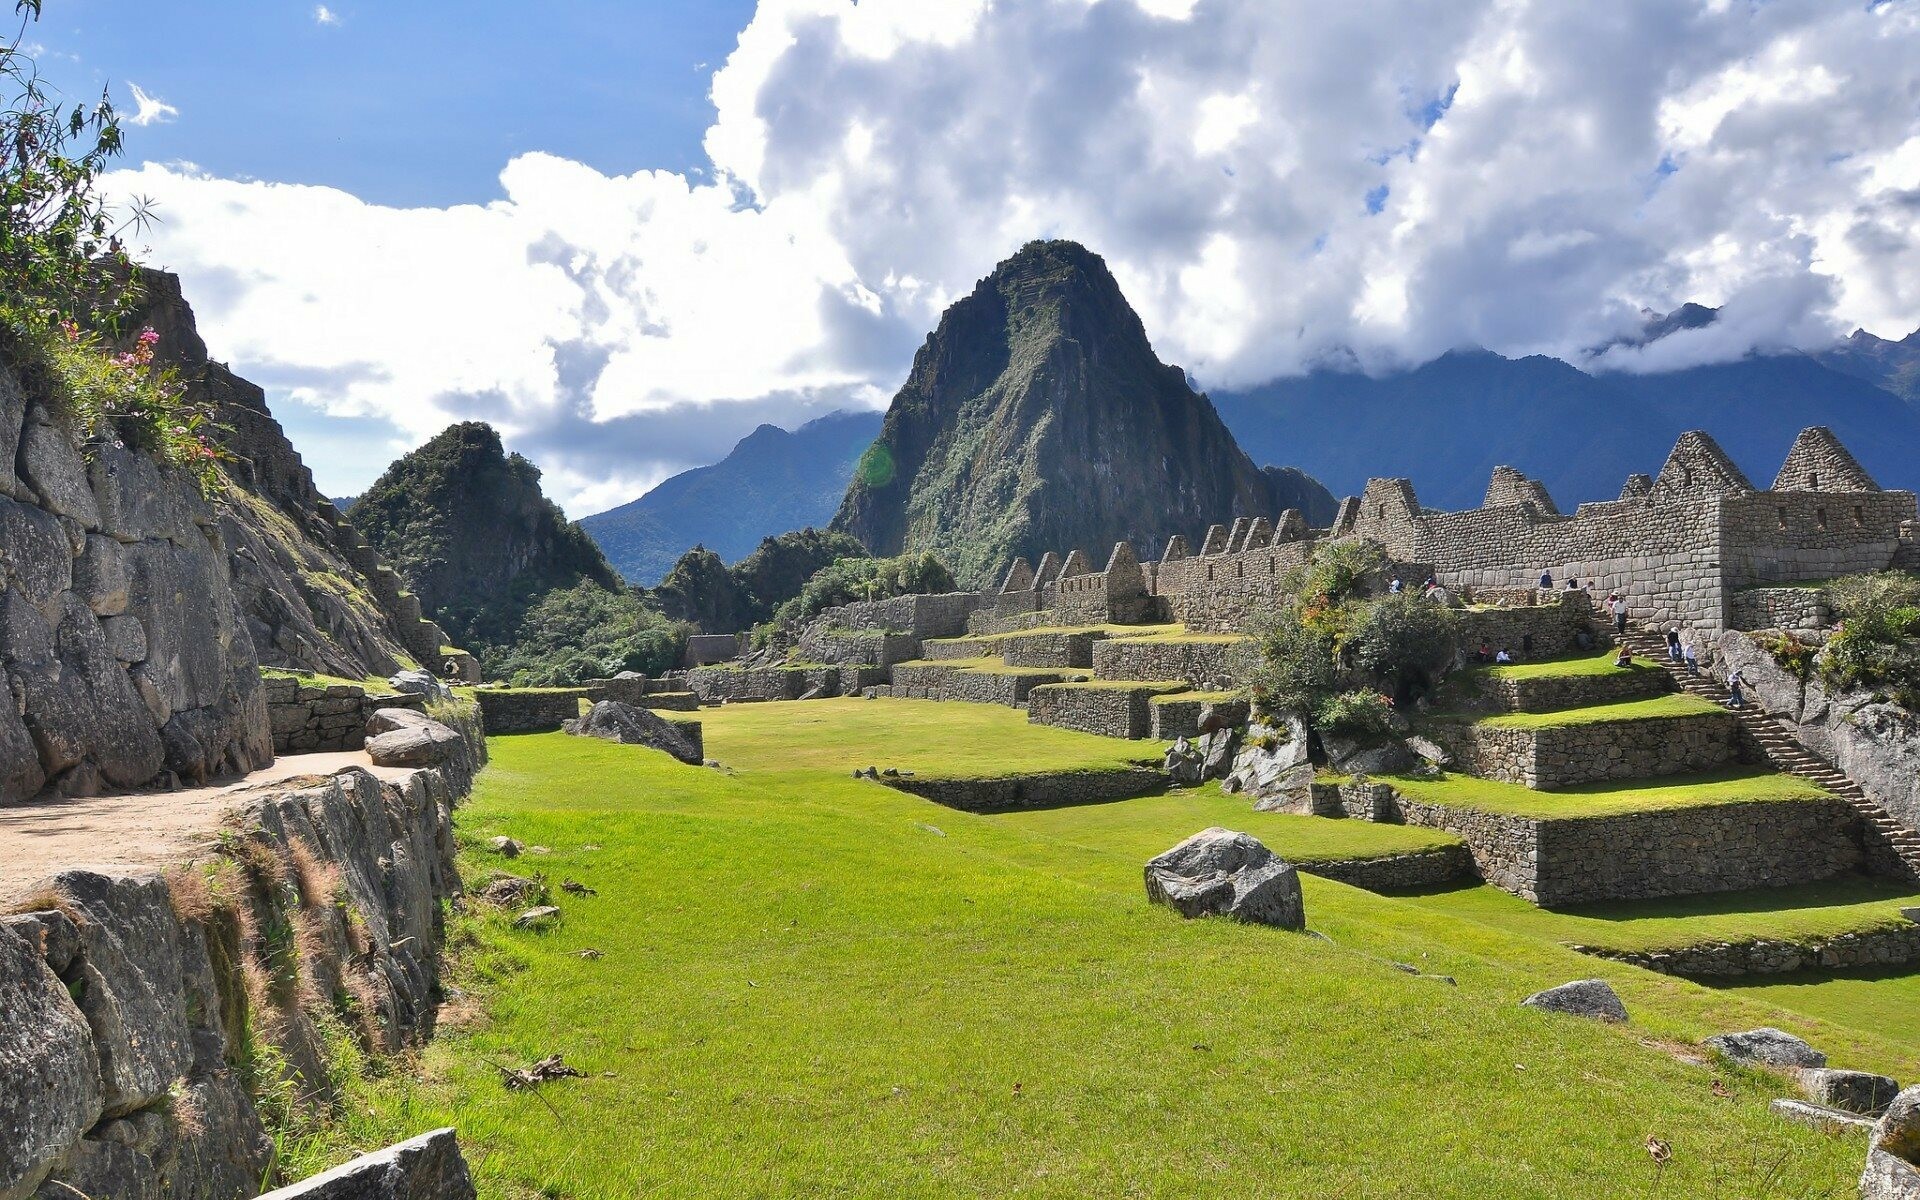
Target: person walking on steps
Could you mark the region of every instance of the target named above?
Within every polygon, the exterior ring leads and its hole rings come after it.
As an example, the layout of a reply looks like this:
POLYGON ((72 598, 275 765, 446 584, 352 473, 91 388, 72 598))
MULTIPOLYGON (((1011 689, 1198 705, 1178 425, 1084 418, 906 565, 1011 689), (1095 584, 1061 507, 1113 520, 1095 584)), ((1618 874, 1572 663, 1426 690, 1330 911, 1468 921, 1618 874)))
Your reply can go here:
POLYGON ((1683 642, 1681 650, 1683 662, 1689 674, 1697 676, 1700 672, 1698 659, 1691 642, 1683 642))
POLYGON ((1670 662, 1681 662, 1683 658, 1680 635, 1677 629, 1669 628, 1665 635, 1667 651, 1670 662))
POLYGON ((1736 668, 1728 674, 1727 681, 1727 686, 1730 696, 1728 703, 1730 708, 1739 709, 1746 707, 1742 677, 1736 668))
POLYGON ((1613 616, 1614 626, 1617 634, 1625 635, 1627 624, 1628 606, 1623 596, 1615 593, 1609 596, 1607 603, 1608 609, 1613 616))

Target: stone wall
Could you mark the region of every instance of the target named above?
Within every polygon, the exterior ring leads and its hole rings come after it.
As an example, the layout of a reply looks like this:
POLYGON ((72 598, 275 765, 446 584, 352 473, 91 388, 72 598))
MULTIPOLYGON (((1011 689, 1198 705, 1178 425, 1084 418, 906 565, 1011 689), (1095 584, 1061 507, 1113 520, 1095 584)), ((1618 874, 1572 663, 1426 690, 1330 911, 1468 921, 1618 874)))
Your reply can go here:
POLYGON ((1162 772, 1141 768, 1113 768, 1044 774, 1015 778, 968 780, 939 780, 910 777, 885 778, 885 784, 952 808, 979 813, 1061 807, 1134 798, 1164 791, 1168 780, 1162 772))
POLYGON ((254 647, 236 600, 216 512, 189 478, 130 450, 106 444, 85 462, 67 430, 40 402, 25 395, 9 364, 0 359, 0 690, 0 803, 30 798, 45 788, 73 796, 128 789, 173 777, 190 783, 263 766, 272 761, 272 735, 254 647))
POLYGON ((321 1019, 342 1021, 368 1052, 389 1054, 423 1042, 433 1031, 438 995, 443 903, 458 891, 450 813, 485 751, 469 741, 453 763, 386 782, 357 767, 297 788, 279 784, 237 795, 230 836, 202 862, 161 873, 102 874, 74 869, 55 876, 25 911, 0 920, 0 1131, 0 1196, 191 1197, 232 1200, 257 1195, 274 1162, 272 1141, 235 1064, 259 1057, 252 1045, 270 1043, 294 1093, 317 1105, 332 1101, 321 1019), (296 960, 270 945, 270 930, 294 930, 302 950, 296 960))
POLYGON ((797 643, 797 656, 806 661, 825 664, 848 664, 887 667, 919 657, 922 642, 910 634, 868 630, 853 630, 822 626, 816 623, 803 632, 797 643))
POLYGON ((983 593, 957 592, 953 593, 910 595, 872 601, 857 601, 844 606, 824 610, 812 624, 824 629, 904 633, 921 640, 962 636, 968 632, 968 619, 975 611, 992 606, 992 595, 983 593))
POLYGON ((345 684, 309 684, 292 677, 270 676, 263 679, 276 755, 356 750, 364 746, 366 720, 379 708, 406 708, 423 712, 426 697, 413 693, 368 693, 364 687, 345 684))
POLYGON ((807 670, 799 667, 772 667, 744 668, 732 666, 709 666, 695 669, 689 673, 688 688, 706 704, 713 704, 797 699, 808 689, 807 670))
POLYGON ((1377 892, 1411 891, 1436 887, 1475 877, 1473 856, 1464 845, 1449 845, 1426 850, 1362 858, 1296 861, 1294 865, 1301 872, 1377 892))
POLYGON ((558 730, 563 722, 580 716, 581 700, 596 700, 600 698, 592 689, 502 689, 482 688, 475 691, 488 735, 558 730))
POLYGON ((1276 543, 1234 553, 1227 552, 1161 560, 1153 569, 1154 591, 1166 603, 1169 619, 1185 623, 1192 630, 1238 631, 1261 614, 1273 611, 1284 592, 1282 583, 1289 572, 1309 560, 1314 543, 1303 539, 1276 543))
POLYGON ((1553 658, 1579 651, 1583 633, 1591 646, 1599 644, 1593 622, 1593 601, 1584 590, 1566 590, 1550 593, 1527 591, 1535 600, 1530 604, 1466 609, 1459 612, 1461 646, 1473 649, 1484 643, 1496 652, 1504 647, 1520 662, 1553 658))
POLYGON ((1482 701, 1504 712, 1546 712, 1569 708, 1649 698, 1673 691, 1676 685, 1668 672, 1656 666, 1647 666, 1598 675, 1504 678, 1490 673, 1480 674, 1475 681, 1482 701))
POLYGON ((718 634, 694 634, 689 637, 682 658, 682 666, 690 669, 731 660, 741 654, 744 648, 744 636, 738 633, 722 633, 718 634))
POLYGON ((1761 974, 1783 974, 1806 970, 1852 970, 1891 967, 1920 962, 1920 923, 1847 933, 1805 942, 1761 938, 1743 942, 1717 942, 1646 952, 1623 951, 1605 947, 1572 945, 1570 949, 1672 975, 1702 979, 1761 974))
POLYGON ((1249 639, 1230 641, 1164 641, 1152 639, 1112 638, 1093 645, 1092 656, 1095 677, 1108 680, 1179 681, 1203 688, 1231 688, 1243 685, 1259 662, 1258 646, 1249 639))
POLYGON ((1728 623, 1729 629, 1745 631, 1771 629, 1810 631, 1824 629, 1832 624, 1833 614, 1823 589, 1780 587, 1776 588, 1747 588, 1733 592, 1730 597, 1728 623))
POLYGON ((1033 688, 1027 697, 1030 722, 1110 737, 1135 739, 1146 738, 1152 732, 1152 716, 1148 701, 1157 691, 1148 687, 1121 687, 1086 684, 1053 684, 1033 688))
POLYGON ((1243 725, 1249 720, 1250 704, 1244 699, 1185 694, 1152 697, 1149 702, 1150 716, 1150 736, 1156 740, 1170 741, 1183 736, 1191 738, 1200 736, 1199 721, 1202 710, 1210 705, 1223 713, 1228 724, 1235 726, 1243 725))
POLYGON ((1706 713, 1646 720, 1607 721, 1539 728, 1515 728, 1483 723, 1431 722, 1424 731, 1452 755, 1461 770, 1477 776, 1545 791, 1610 780, 1628 780, 1710 770, 1734 762, 1740 750, 1737 721, 1730 713, 1706 713))
POLYGON ((1010 634, 999 640, 999 653, 1007 666, 1046 668, 1091 668, 1093 664, 1093 647, 1104 634, 1084 633, 1036 633, 1010 634))

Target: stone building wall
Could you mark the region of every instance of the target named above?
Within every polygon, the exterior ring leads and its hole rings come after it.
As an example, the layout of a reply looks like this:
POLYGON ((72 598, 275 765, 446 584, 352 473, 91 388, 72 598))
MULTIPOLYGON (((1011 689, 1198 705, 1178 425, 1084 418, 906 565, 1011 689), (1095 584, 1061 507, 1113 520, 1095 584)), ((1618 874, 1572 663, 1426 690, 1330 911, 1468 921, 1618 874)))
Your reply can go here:
POLYGON ((1095 677, 1112 680, 1183 681, 1197 687, 1231 688, 1243 685, 1259 662, 1257 645, 1249 639, 1226 642, 1161 641, 1146 639, 1109 639, 1093 645, 1092 660, 1095 677))
POLYGON ((688 688, 705 704, 713 704, 797 699, 809 688, 807 668, 798 667, 767 667, 707 666, 689 671, 688 688))
POLYGON ((825 664, 855 664, 883 667, 918 657, 921 652, 921 641, 909 633, 894 633, 872 630, 852 630, 820 625, 817 621, 804 630, 796 646, 797 656, 804 661, 825 664))
POLYGON ((961 636, 968 632, 968 618, 979 609, 991 607, 992 595, 983 593, 956 592, 940 594, 917 594, 872 601, 857 601, 844 606, 824 610, 812 623, 823 629, 903 633, 920 640, 961 636))
POLYGON ((1558 676, 1507 679, 1487 674, 1477 680, 1482 700, 1505 712, 1546 712, 1589 705, 1613 703, 1653 697, 1673 691, 1675 687, 1672 675, 1657 666, 1637 669, 1622 669, 1611 675, 1558 676))
POLYGON ((1295 568, 1307 563, 1315 542, 1303 540, 1278 542, 1243 551, 1164 560, 1154 567, 1154 591, 1166 601, 1169 617, 1196 631, 1237 631, 1245 628, 1250 621, 1274 609, 1282 592, 1282 580, 1295 568))
POLYGON ((1774 588, 1746 588, 1734 592, 1730 595, 1728 625, 1730 629, 1744 631, 1771 629, 1814 631, 1832 626, 1833 614, 1824 591, 1817 588, 1778 587, 1774 588))
POLYGON ((263 679, 276 755, 357 750, 364 746, 366 721, 376 709, 396 707, 424 711, 425 697, 414 693, 368 693, 363 687, 341 684, 313 685, 291 677, 271 676, 263 679))
POLYGON ((274 1181, 274 1146, 236 1067, 263 1042, 276 1051, 296 1092, 320 1101, 333 1096, 320 1021, 342 1021, 368 1052, 391 1054, 426 1041, 435 1026, 444 902, 458 892, 451 813, 485 756, 476 730, 468 729, 453 762, 386 782, 357 767, 321 780, 238 793, 229 821, 236 835, 201 863, 162 873, 67 871, 49 881, 46 906, 0 919, 0 995, 6 998, 6 1035, 0 1042, 0 1196, 199 1197, 203 1200, 243 1200, 274 1181), (296 963, 246 930, 298 929, 301 950, 296 963), (203 872, 218 870, 231 883, 210 901, 203 872), (263 1013, 248 973, 271 979, 263 1013))
POLYGON ((599 694, 593 689, 496 689, 482 688, 475 691, 487 735, 532 732, 547 732, 559 729, 563 722, 579 718, 582 700, 599 700, 599 694))
POLYGON ((1480 777, 1545 791, 1610 780, 1628 780, 1711 770, 1734 762, 1740 751, 1738 723, 1731 713, 1705 713, 1648 720, 1608 721, 1537 728, 1515 728, 1483 723, 1461 724, 1434 721, 1424 731, 1451 755, 1462 770, 1480 777))
POLYGON ((1001 660, 1010 667, 1069 668, 1091 669, 1094 645, 1102 636, 1090 633, 1034 633, 1010 635, 1000 640, 999 649, 1001 660))

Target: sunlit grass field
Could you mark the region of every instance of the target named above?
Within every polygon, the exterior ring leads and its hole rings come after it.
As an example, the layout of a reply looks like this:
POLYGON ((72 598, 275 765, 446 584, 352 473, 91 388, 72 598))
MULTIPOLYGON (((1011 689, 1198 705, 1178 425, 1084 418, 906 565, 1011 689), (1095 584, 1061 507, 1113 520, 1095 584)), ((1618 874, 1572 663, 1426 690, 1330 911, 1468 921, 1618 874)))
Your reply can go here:
POLYGON ((551 933, 519 932, 479 905, 453 921, 458 1013, 416 1063, 354 1086, 322 1155, 455 1124, 488 1197, 766 1196, 1837 1197, 1850 1195, 1863 1147, 1771 1117, 1765 1100, 1789 1090, 1779 1078, 1680 1062, 1667 1048, 1727 1029, 1774 1023, 1807 1036, 1842 1064, 1920 1075, 1920 1041, 1844 1020, 1847 1003, 1776 1005, 1764 990, 1715 990, 1578 955, 1499 913, 1453 910, 1431 898, 1388 898, 1304 876, 1310 935, 1178 917, 1144 900, 1144 859, 1210 823, 1251 830, 1285 854, 1387 852, 1444 836, 1356 822, 1256 814, 1215 788, 1074 809, 980 817, 946 809, 850 774, 865 764, 986 774, 1110 766, 1154 749, 1027 725, 1020 713, 992 706, 880 700, 730 706, 700 713, 718 770, 683 766, 656 752, 556 734, 493 738, 491 766, 458 818, 469 885, 500 869, 581 881, 597 895, 554 894, 565 918, 551 933), (1595 974, 1615 981, 1634 1018, 1619 1029, 1517 1008, 1531 990, 1595 974), (558 1052, 587 1075, 527 1093, 504 1089, 497 1068, 558 1052), (551 851, 506 862, 478 848, 499 832, 551 851), (1657 1168, 1643 1145, 1650 1134, 1671 1142, 1673 1161, 1657 1168))

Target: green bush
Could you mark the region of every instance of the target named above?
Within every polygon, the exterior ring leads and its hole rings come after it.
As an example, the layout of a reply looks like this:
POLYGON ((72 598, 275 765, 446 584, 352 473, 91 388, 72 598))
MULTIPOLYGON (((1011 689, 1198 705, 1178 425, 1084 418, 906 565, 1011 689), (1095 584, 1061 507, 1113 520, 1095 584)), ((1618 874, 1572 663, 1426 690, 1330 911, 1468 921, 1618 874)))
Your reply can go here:
POLYGON ((1844 578, 1828 588, 1829 600, 1842 623, 1814 660, 1823 683, 1836 690, 1873 690, 1909 709, 1920 710, 1920 579, 1897 571, 1844 578))
POLYGON ((1352 690, 1328 697, 1313 712, 1314 726, 1324 733, 1362 739, 1383 736, 1392 731, 1396 723, 1395 709, 1389 698, 1377 692, 1365 690, 1352 690))
POLYGON ((1292 606, 1255 621, 1250 631, 1261 651, 1261 659, 1251 674, 1250 689, 1263 708, 1312 713, 1334 693, 1338 674, 1337 643, 1334 634, 1323 627, 1305 622, 1298 607, 1292 606))
POLYGON ((1441 604, 1407 593, 1384 597, 1363 606, 1345 645, 1355 665, 1392 690, 1394 697, 1404 702, 1431 688, 1456 657, 1458 642, 1458 618, 1452 610, 1441 604))
POLYGON ((552 589, 525 613, 512 646, 485 655, 489 673, 519 686, 575 686, 588 679, 609 677, 625 670, 656 676, 674 668, 683 654, 690 629, 685 624, 667 620, 630 591, 614 592, 588 580, 573 587, 552 589))
POLYGON ((795 629, 827 609, 862 600, 876 600, 911 594, 952 592, 958 589, 950 570, 932 554, 909 554, 891 558, 842 558, 815 573, 801 589, 799 594, 776 608, 771 621, 755 631, 755 643, 763 645, 775 628, 795 629))

